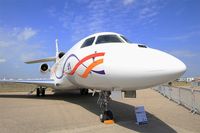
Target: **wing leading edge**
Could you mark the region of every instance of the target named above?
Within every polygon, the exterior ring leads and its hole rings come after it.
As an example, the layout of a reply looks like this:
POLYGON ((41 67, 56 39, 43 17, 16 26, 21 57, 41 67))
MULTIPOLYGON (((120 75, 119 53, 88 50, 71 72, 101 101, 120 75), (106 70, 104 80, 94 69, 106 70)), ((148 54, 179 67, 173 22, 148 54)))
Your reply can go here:
POLYGON ((49 87, 55 87, 55 86, 54 82, 55 84, 54 80, 0 80, 0 83, 11 83, 12 85, 12 83, 27 84, 31 84, 40 86, 49 87))
POLYGON ((55 62, 56 61, 56 57, 47 57, 49 58, 38 59, 34 60, 26 61, 23 63, 29 64, 40 63, 45 62, 49 62, 54 61, 55 62))

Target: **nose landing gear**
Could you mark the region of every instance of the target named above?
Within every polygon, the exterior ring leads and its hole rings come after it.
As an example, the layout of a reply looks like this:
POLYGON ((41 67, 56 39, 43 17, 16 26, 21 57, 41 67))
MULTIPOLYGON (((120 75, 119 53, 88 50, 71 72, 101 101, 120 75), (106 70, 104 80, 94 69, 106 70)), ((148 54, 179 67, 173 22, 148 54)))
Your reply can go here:
POLYGON ((87 95, 88 93, 88 89, 80 89, 80 94, 83 95, 87 95))
POLYGON ((109 91, 101 91, 99 94, 99 98, 97 102, 98 105, 99 103, 102 114, 101 112, 100 116, 100 121, 105 123, 110 124, 114 123, 113 117, 113 113, 109 110, 108 109, 108 105, 110 98, 111 92, 109 91))
POLYGON ((42 87, 38 87, 36 90, 36 94, 38 97, 41 96, 45 96, 45 92, 46 88, 42 87))

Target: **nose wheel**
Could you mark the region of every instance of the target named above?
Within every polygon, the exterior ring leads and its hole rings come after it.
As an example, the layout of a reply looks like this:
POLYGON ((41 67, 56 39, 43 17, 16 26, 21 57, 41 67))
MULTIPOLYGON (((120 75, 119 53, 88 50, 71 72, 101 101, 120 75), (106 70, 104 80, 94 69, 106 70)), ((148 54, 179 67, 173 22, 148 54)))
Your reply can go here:
POLYGON ((111 92, 109 91, 101 91, 99 94, 99 98, 97 102, 99 105, 102 113, 101 113, 99 117, 100 117, 100 121, 105 123, 107 121, 111 121, 112 123, 114 122, 113 119, 113 114, 111 110, 108 110, 108 105, 110 98, 110 96, 111 92))
POLYGON ((109 120, 113 120, 113 115, 111 111, 109 109, 108 111, 104 111, 101 115, 100 113, 100 121, 103 122, 109 120))

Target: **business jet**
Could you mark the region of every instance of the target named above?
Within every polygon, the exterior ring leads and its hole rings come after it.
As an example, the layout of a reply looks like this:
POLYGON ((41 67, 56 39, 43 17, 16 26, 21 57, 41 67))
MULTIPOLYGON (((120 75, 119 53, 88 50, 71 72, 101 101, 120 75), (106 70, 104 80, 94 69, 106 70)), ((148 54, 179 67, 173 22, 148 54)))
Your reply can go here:
POLYGON ((98 90, 99 96, 98 102, 102 111, 100 115, 100 119, 103 123, 106 120, 113 120, 113 116, 112 111, 108 109, 108 105, 110 98, 111 92, 116 91, 135 91, 141 89, 145 89, 151 87, 174 80, 180 77, 186 71, 186 67, 184 63, 175 57, 169 54, 146 46, 147 45, 132 43, 122 35, 117 33, 109 32, 104 32, 91 35, 83 39, 76 44, 67 52, 59 52, 58 47, 58 42, 56 39, 56 56, 42 59, 28 61, 24 62, 28 64, 39 63, 43 63, 40 67, 41 73, 50 73, 50 80, 21 80, 3 81, 5 82, 9 82, 33 84, 37 85, 36 92, 37 96, 45 96, 45 90, 48 86, 56 90, 68 90, 79 89, 81 94, 87 94, 89 89, 94 90, 92 91, 98 90), (51 61, 55 62, 51 68, 49 66, 46 62, 50 62, 51 61))

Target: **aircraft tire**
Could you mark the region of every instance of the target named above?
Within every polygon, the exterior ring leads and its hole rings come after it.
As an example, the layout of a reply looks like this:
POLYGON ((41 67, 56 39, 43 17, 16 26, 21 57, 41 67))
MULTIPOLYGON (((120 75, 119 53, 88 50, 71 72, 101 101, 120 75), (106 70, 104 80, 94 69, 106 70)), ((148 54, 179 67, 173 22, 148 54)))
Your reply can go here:
POLYGON ((40 95, 40 89, 38 87, 36 90, 36 96, 39 97, 40 95))
POLYGON ((113 120, 113 114, 109 109, 108 111, 104 111, 104 113, 102 114, 100 114, 100 121, 103 122, 106 120, 113 120))
POLYGON ((45 96, 45 88, 42 88, 41 91, 41 95, 44 96, 45 96))

